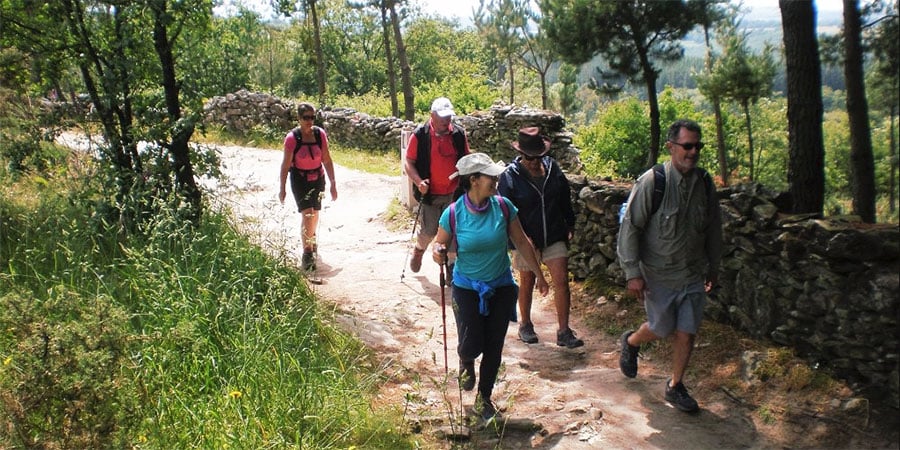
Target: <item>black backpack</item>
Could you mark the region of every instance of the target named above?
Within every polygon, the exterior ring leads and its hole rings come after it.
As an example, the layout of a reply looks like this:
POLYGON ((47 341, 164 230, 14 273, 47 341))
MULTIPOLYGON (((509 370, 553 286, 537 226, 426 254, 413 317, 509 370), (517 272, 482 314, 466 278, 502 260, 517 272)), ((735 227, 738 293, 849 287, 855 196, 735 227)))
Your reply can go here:
MULTIPOLYGON (((665 192, 666 182, 666 177, 664 165, 660 163, 653 166, 654 182, 654 188, 651 205, 651 215, 655 214, 658 210, 661 204, 665 192)), ((707 171, 701 168, 696 168, 701 179, 704 183, 708 200, 715 192, 715 187, 711 177, 707 171)), ((627 201, 621 205, 619 213, 619 223, 623 222, 628 203, 627 201)))
MULTIPOLYGON (((431 144, 429 123, 425 123, 417 127, 414 131, 418 143, 417 150, 417 157, 415 165, 417 171, 422 179, 430 178, 431 144)), ((466 137, 462 129, 454 125, 452 127, 451 136, 452 142, 457 154, 457 160, 463 156, 466 149, 466 137)), ((422 202, 427 204, 431 204, 431 196, 430 192, 423 197, 416 186, 414 184, 412 188, 414 197, 418 202, 422 202)))
MULTIPOLYGON (((295 146, 293 152, 291 163, 293 168, 294 161, 297 153, 302 144, 302 136, 300 128, 298 126, 291 131, 295 139, 295 146)), ((315 142, 317 146, 322 147, 321 128, 317 126, 313 126, 313 130, 315 138, 315 142)), ((310 159, 313 156, 310 149, 310 159)))

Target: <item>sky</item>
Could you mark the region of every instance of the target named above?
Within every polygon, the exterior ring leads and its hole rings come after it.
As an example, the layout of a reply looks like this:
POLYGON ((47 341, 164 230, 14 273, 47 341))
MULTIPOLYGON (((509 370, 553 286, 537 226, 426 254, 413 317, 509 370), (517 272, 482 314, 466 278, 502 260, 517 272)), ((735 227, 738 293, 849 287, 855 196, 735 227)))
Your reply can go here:
MULTIPOLYGON (((464 26, 471 23, 472 12, 479 4, 479 0, 409 0, 414 3, 418 3, 422 8, 423 12, 432 13, 445 17, 458 19, 459 23, 464 26)), ((750 10, 751 14, 763 16, 767 18, 780 18, 780 13, 778 9, 778 0, 743 0, 743 4, 750 10)), ((229 0, 233 3, 241 2, 260 13, 264 18, 270 14, 269 0, 229 0)), ((837 12, 842 11, 842 0, 814 0, 820 12, 826 11, 837 12)), ((226 10, 220 7, 221 12, 226 10)))
MULTIPOLYGON (((479 0, 411 0, 422 5, 423 11, 432 12, 444 17, 459 19, 461 24, 468 24, 471 20, 472 12, 479 4, 479 0)), ((780 13, 778 9, 778 0, 743 0, 745 7, 751 9, 753 14, 763 14, 768 17, 773 15, 780 19, 780 13)), ((842 11, 842 0, 814 0, 819 11, 842 11)))

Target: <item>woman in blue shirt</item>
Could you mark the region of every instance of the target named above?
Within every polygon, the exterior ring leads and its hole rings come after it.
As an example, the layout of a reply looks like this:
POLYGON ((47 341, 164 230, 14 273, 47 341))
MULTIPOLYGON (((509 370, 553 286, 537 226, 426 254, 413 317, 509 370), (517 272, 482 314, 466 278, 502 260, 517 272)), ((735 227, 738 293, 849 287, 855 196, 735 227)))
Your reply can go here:
POLYGON ((467 391, 475 388, 474 360, 481 354, 480 374, 478 381, 478 395, 475 406, 485 421, 499 420, 500 416, 490 398, 501 362, 504 342, 510 320, 515 321, 515 309, 517 302, 517 288, 511 272, 507 244, 509 240, 513 242, 535 274, 538 288, 542 295, 547 295, 549 287, 540 269, 533 245, 524 232, 517 216, 517 209, 510 201, 497 195, 498 178, 505 168, 502 164, 496 164, 485 153, 474 153, 462 157, 457 163, 457 172, 450 177, 460 177, 460 187, 465 193, 442 213, 433 247, 433 259, 441 265, 447 261, 446 249, 452 240, 456 240, 457 256, 452 275, 452 288, 453 308, 458 330, 458 353, 460 360, 460 380, 462 388, 467 391))

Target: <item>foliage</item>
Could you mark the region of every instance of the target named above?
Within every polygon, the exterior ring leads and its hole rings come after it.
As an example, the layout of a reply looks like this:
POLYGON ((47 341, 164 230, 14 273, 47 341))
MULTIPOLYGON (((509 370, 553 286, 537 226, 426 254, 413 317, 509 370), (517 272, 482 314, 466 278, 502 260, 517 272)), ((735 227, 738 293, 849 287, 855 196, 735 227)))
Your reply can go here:
POLYGON ((0 447, 119 448, 132 447, 171 448, 351 448, 412 448, 393 415, 374 411, 368 402, 381 371, 371 365, 361 343, 332 327, 328 316, 295 270, 273 259, 237 233, 221 213, 207 212, 199 226, 188 226, 172 211, 154 216, 135 234, 121 235, 111 217, 95 206, 97 177, 68 182, 59 178, 43 184, 30 179, 0 183, 0 291, 5 292, 1 311, 0 358, 0 447), (14 408, 28 407, 25 417, 14 408))

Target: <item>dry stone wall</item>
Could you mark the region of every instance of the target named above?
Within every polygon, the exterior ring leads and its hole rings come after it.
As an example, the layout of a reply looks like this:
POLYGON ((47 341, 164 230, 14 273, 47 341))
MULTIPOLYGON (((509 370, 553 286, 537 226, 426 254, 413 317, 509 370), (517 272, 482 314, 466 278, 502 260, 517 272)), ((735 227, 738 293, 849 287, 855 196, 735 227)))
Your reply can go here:
MULTIPOLYGON (((895 226, 866 226, 851 218, 796 216, 779 214, 781 197, 752 184, 719 190, 726 246, 718 291, 712 293, 706 314, 710 319, 727 323, 747 333, 792 347, 802 356, 868 388, 884 390, 898 406, 900 331, 898 324, 900 297, 900 230, 895 226)), ((582 166, 563 117, 550 112, 497 104, 487 110, 454 119, 467 130, 472 150, 490 154, 494 159, 508 161, 515 155, 509 144, 522 126, 539 125, 552 139, 552 153, 569 175, 577 219, 575 236, 570 249, 570 269, 576 278, 602 277, 624 286, 624 275, 616 259, 619 206, 627 199, 632 185, 586 178, 582 173, 582 166)), ((262 94, 242 91, 213 99, 206 105, 206 121, 239 133, 255 127, 287 130, 296 125, 296 104, 262 94)), ((395 118, 376 118, 350 109, 325 107, 320 112, 320 121, 336 143, 370 150, 399 153, 400 137, 418 124, 395 118)))
MULTIPOLYGON (((854 217, 817 218, 809 215, 786 215, 778 212, 779 197, 753 184, 717 190, 722 210, 725 247, 718 289, 712 293, 706 311, 707 318, 731 325, 758 338, 765 338, 790 347, 819 367, 826 368, 866 389, 886 393, 898 406, 898 365, 900 349, 900 307, 900 232, 896 225, 865 225, 854 217)), ((570 269, 577 278, 601 276, 622 286, 626 282, 616 256, 619 206, 627 199, 631 185, 589 180, 581 176, 570 176, 577 219, 576 233, 570 249, 570 269)))

